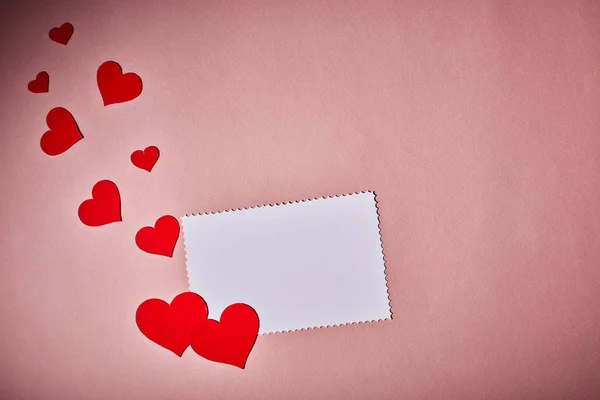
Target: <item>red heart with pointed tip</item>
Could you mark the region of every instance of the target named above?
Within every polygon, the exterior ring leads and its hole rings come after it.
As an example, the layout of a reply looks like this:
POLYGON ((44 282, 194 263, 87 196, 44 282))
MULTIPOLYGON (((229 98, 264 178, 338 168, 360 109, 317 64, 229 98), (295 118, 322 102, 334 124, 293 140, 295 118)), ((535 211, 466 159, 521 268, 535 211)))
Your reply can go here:
POLYGON ((159 218, 156 222, 154 228, 149 226, 141 228, 137 233, 135 239, 137 246, 143 251, 151 254, 160 255, 168 257, 172 257, 173 251, 179 236, 180 228, 178 220, 174 217, 169 215, 166 215, 159 218))
POLYGON ((48 112, 46 120, 49 130, 42 135, 40 142, 41 149, 47 154, 51 156, 59 155, 64 152, 76 143, 83 138, 75 120, 69 111, 61 107, 56 107, 48 112))
POLYGON ((258 334, 259 326, 259 319, 255 309, 245 304, 237 303, 227 307, 221 315, 220 322, 210 319, 199 322, 192 332, 190 344, 193 350, 199 355, 211 361, 232 365, 244 369, 248 356, 254 345, 258 334))
POLYGON ((81 222, 88 226, 94 227, 122 221, 121 214, 121 207, 119 191, 116 185, 112 182, 108 180, 103 180, 98 182, 93 186, 92 193, 92 198, 82 202, 78 210, 78 214, 81 222))
POLYGON ((131 162, 137 167, 144 170, 150 172, 156 163, 159 157, 159 149, 155 146, 150 146, 143 150, 138 150, 134 151, 131 155, 131 162))
POLYGON ((63 23, 60 27, 56 27, 52 28, 49 32, 49 37, 51 40, 64 45, 67 45, 74 31, 73 25, 69 23, 63 23))
POLYGON ((98 87, 102 97, 105 106, 112 104, 126 102, 134 99, 140 95, 142 90, 142 80, 136 73, 123 73, 121 66, 117 63, 113 61, 107 61, 98 68, 97 75, 97 79, 98 87))
POLYGON ((35 79, 29 82, 28 86, 28 90, 33 93, 44 93, 48 92, 49 88, 49 76, 47 72, 43 71, 37 74, 35 79))
POLYGON ((192 329, 199 323, 206 320, 208 313, 207 306, 202 297, 192 292, 185 292, 175 297, 170 305, 164 301, 159 299, 150 299, 143 302, 138 308, 136 312, 136 323, 140 331, 151 341, 171 351, 180 357, 189 345, 192 329))

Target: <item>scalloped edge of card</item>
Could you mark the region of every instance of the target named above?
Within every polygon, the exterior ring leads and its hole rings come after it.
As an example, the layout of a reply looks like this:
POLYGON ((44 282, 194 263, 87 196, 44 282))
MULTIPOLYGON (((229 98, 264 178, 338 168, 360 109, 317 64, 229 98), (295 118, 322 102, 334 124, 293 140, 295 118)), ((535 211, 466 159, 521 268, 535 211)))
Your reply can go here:
MULTIPOLYGON (((373 193, 378 223, 378 231, 384 266, 384 275, 390 316, 389 318, 350 322, 330 325, 310 327, 290 330, 277 331, 257 334, 260 336, 264 336, 324 329, 329 328, 342 327, 351 325, 368 324, 393 320, 393 309, 392 309, 387 272, 388 268, 385 253, 381 231, 381 219, 377 192, 373 190, 364 190, 355 192, 326 196, 317 197, 285 202, 264 204, 217 211, 185 214, 180 218, 181 226, 183 226, 183 219, 188 217, 219 214, 229 212, 242 212, 246 210, 269 207, 276 207, 317 200, 334 198, 369 193, 373 193)), ((185 232, 182 228, 182 235, 185 258, 186 263, 185 268, 188 290, 191 291, 188 268, 188 261, 185 237, 185 232)))

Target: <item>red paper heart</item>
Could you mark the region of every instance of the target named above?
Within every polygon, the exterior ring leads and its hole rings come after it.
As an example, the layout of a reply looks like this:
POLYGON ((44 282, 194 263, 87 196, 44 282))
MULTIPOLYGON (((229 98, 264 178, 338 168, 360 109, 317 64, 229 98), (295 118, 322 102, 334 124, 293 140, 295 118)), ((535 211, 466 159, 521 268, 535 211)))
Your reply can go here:
POLYGON ((185 292, 175 297, 170 305, 164 301, 159 299, 150 299, 143 302, 138 308, 136 312, 136 323, 140 331, 151 341, 171 351, 180 357, 188 346, 190 342, 191 330, 199 323, 207 319, 208 312, 206 304, 202 297, 192 292, 185 292))
POLYGON ((232 365, 244 369, 249 354, 253 347, 257 337, 259 328, 259 319, 255 310, 248 305, 239 303, 228 306, 221 315, 220 322, 210 319, 199 322, 192 332, 190 344, 193 350, 199 355, 211 361, 232 365))
POLYGON ((74 31, 73 25, 69 23, 63 23, 60 27, 56 27, 52 28, 49 32, 49 38, 54 41, 61 44, 66 45, 70 39, 74 31))
POLYGON ((112 182, 108 180, 103 180, 98 182, 93 186, 92 193, 92 199, 85 200, 79 207, 78 214, 81 222, 88 226, 94 227, 122 221, 121 214, 121 205, 119 192, 117 186, 112 182))
POLYGON ((105 106, 116 103, 126 102, 134 99, 139 96, 142 90, 142 80, 136 73, 129 73, 123 74, 121 66, 117 63, 113 61, 106 61, 98 68, 97 75, 97 79, 98 87, 102 97, 105 106))
POLYGON ((28 86, 28 90, 33 93, 44 93, 48 92, 49 88, 49 76, 47 72, 43 71, 38 73, 35 79, 29 82, 28 86))
POLYGON ((48 155, 53 156, 60 154, 64 152, 76 143, 83 138, 83 137, 73 117, 69 111, 61 107, 56 107, 48 112, 46 119, 47 124, 50 129, 42 135, 40 142, 41 149, 48 155))
POLYGON ((131 162, 137 167, 146 171, 151 172, 152 168, 156 163, 159 157, 159 149, 155 146, 150 146, 143 150, 138 150, 134 151, 131 155, 131 162))
POLYGON ((178 220, 174 217, 169 215, 166 215, 159 218, 156 222, 154 228, 149 226, 141 228, 137 233, 135 239, 137 246, 143 251, 151 254, 162 255, 168 257, 172 257, 173 251, 179 236, 180 228, 178 220))

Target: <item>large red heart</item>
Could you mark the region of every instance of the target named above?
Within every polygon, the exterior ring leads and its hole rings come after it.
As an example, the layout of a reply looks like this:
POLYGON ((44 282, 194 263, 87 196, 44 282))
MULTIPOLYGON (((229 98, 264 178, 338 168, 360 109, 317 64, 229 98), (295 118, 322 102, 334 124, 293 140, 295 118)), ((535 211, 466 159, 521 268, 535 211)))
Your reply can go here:
POLYGON ((129 73, 123 74, 121 66, 117 63, 113 61, 106 61, 98 68, 97 75, 97 79, 98 87, 102 97, 105 106, 116 103, 126 102, 134 99, 140 95, 142 90, 142 80, 136 73, 129 73))
POLYGON ((134 151, 131 155, 131 162, 137 167, 146 171, 151 172, 152 168, 156 163, 159 157, 159 149, 155 146, 150 146, 143 150, 138 150, 134 151))
POLYGON ((35 79, 29 82, 28 86, 28 90, 33 93, 44 93, 48 92, 49 88, 49 75, 46 71, 42 71, 37 74, 35 79))
POLYGON ((61 44, 66 45, 70 39, 74 31, 73 25, 69 23, 63 23, 60 27, 56 27, 52 28, 49 32, 49 38, 54 41, 61 44))
POLYGON ((48 112, 46 119, 47 124, 50 130, 46 131, 42 136, 40 142, 41 149, 48 155, 53 156, 61 154, 83 138, 78 126, 70 112, 64 108, 60 107, 56 107, 48 112))
POLYGON ((149 226, 141 228, 137 233, 135 239, 137 246, 143 251, 151 254, 162 255, 168 257, 172 257, 173 251, 179 236, 180 228, 178 220, 174 217, 169 215, 166 215, 159 218, 156 222, 154 228, 149 226))
POLYGON ((122 221, 121 214, 121 207, 119 191, 116 185, 112 182, 108 180, 103 180, 96 183, 92 189, 92 198, 82 202, 78 210, 78 214, 81 222, 88 226, 100 226, 116 222, 122 221))
POLYGON ((228 364, 244 369, 249 354, 253 347, 257 337, 259 328, 259 319, 255 309, 245 304, 238 303, 228 306, 221 315, 220 322, 210 319, 199 322, 192 332, 190 344, 193 350, 199 355, 211 361, 228 364))
POLYGON ((150 299, 143 302, 138 308, 136 312, 136 323, 140 331, 151 341, 171 351, 180 357, 188 346, 190 342, 191 330, 200 322, 206 320, 208 313, 206 304, 202 297, 192 292, 185 292, 175 297, 170 305, 164 301, 159 299, 150 299))

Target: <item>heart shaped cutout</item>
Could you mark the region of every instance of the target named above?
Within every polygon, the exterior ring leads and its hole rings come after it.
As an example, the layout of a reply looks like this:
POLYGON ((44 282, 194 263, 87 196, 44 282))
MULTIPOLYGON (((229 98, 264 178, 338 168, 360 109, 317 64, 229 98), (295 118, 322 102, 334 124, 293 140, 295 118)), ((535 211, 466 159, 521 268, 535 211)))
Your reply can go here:
POLYGON ((158 160, 160 154, 159 149, 155 146, 147 146, 144 151, 138 150, 134 151, 131 155, 131 161, 133 165, 139 168, 150 172, 158 160))
POLYGON ((142 91, 142 79, 136 74, 131 72, 123 74, 121 66, 117 63, 113 61, 106 61, 97 69, 97 82, 99 90, 105 106, 112 104, 126 102, 134 99, 140 95, 142 91))
POLYGON ((35 79, 29 82, 28 86, 28 90, 33 93, 47 93, 49 89, 49 75, 46 71, 42 71, 37 74, 35 79))
POLYGON ((160 255, 168 257, 172 257, 176 243, 179 237, 180 227, 178 220, 174 217, 169 215, 166 215, 159 218, 156 222, 154 227, 147 226, 140 229, 136 234, 135 241, 138 247, 141 250, 150 254, 160 255))
POLYGON ((92 189, 92 198, 82 202, 78 210, 78 215, 81 222, 87 226, 94 227, 122 221, 121 212, 121 205, 119 191, 115 183, 108 180, 103 180, 96 183, 92 189))
POLYGON ((71 147, 76 143, 83 138, 83 137, 75 120, 69 111, 61 107, 56 107, 49 111, 46 118, 46 122, 49 128, 42 136, 40 140, 40 147, 45 153, 51 156, 59 155, 71 147))
POLYGON ((55 27, 49 30, 49 38, 53 41, 65 45, 68 43, 73 34, 74 30, 73 25, 67 22, 63 24, 59 27, 55 27))
POLYGON ((255 309, 245 304, 238 303, 229 306, 222 312, 220 322, 212 319, 208 319, 200 322, 196 325, 191 335, 190 345, 197 354, 211 361, 232 365, 244 369, 249 355, 255 343, 259 328, 259 319, 255 309))
POLYGON ((202 297, 192 292, 185 292, 176 296, 170 304, 160 299, 150 299, 143 302, 138 308, 136 312, 136 323, 140 331, 151 341, 171 351, 180 357, 189 345, 192 330, 199 323, 206 320, 208 314, 207 305, 202 297))

